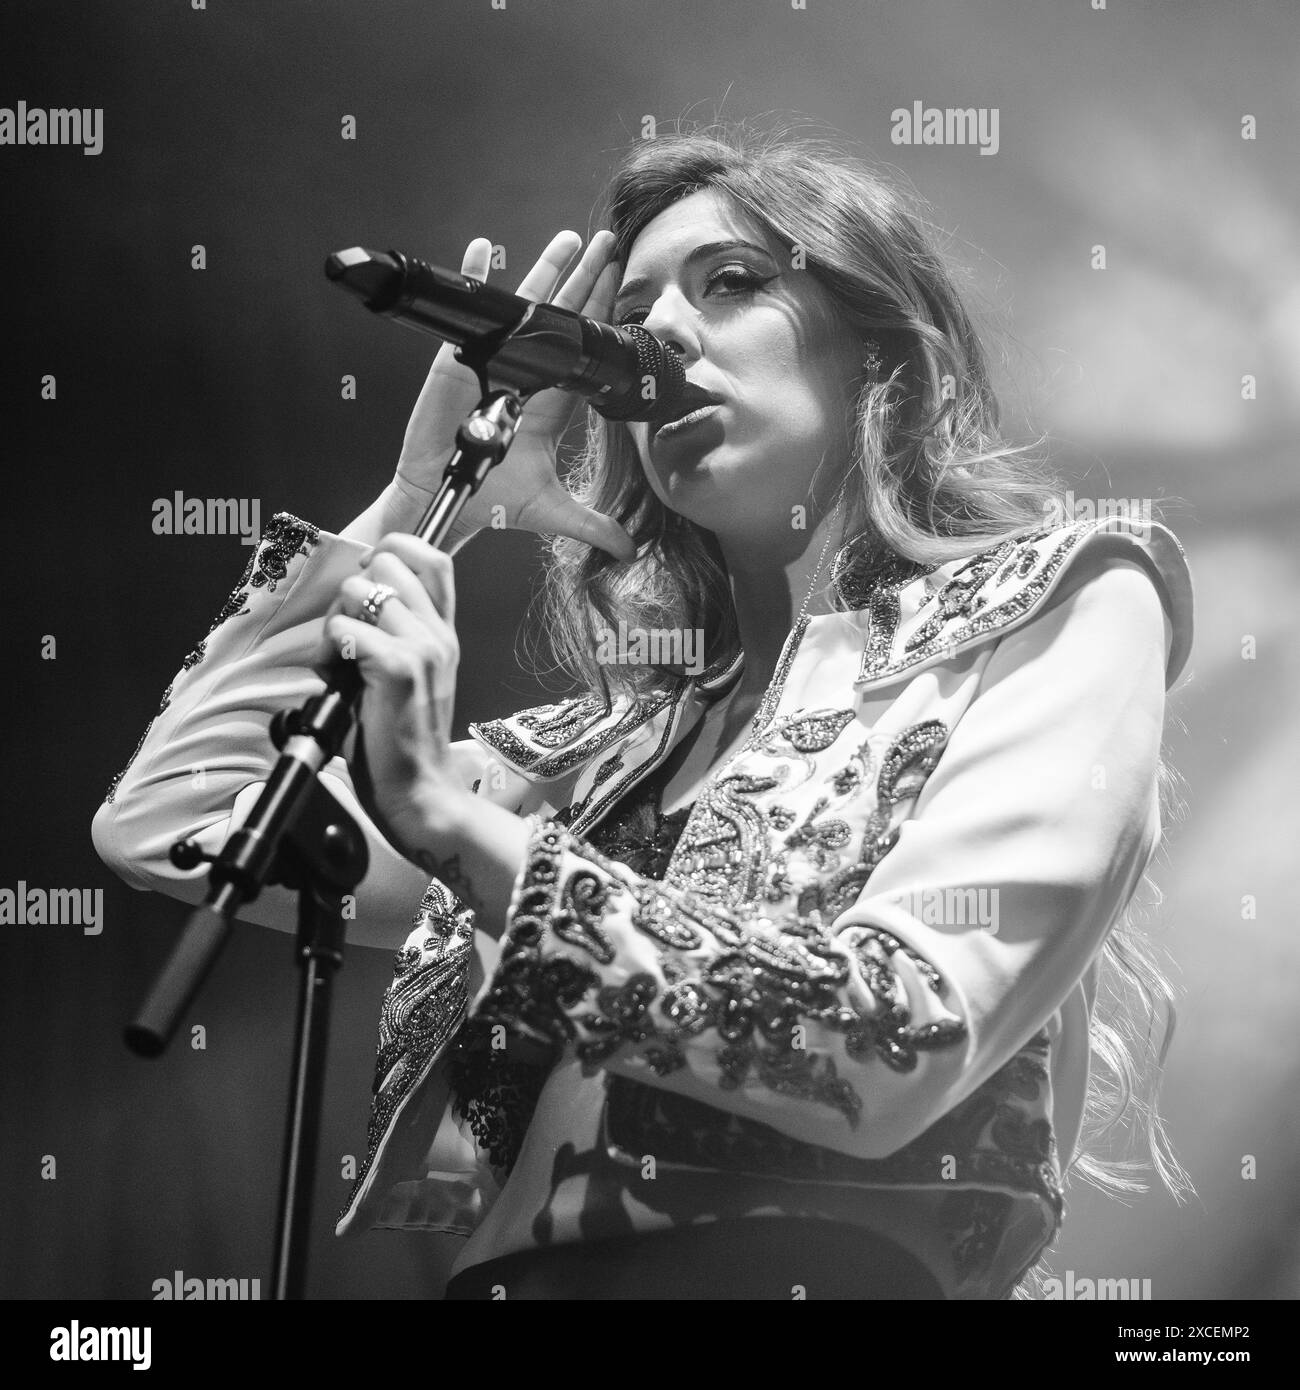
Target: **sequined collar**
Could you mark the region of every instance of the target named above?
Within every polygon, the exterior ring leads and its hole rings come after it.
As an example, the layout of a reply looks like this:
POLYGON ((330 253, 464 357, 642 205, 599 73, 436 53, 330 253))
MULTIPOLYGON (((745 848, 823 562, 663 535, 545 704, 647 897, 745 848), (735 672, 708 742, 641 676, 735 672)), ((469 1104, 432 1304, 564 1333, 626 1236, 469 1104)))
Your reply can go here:
MULTIPOLYGON (((1176 635, 1166 671, 1169 685, 1178 677, 1190 652, 1192 597, 1190 577, 1178 539, 1162 525, 1109 517, 1019 535, 964 560, 958 559, 931 570, 903 561, 875 573, 870 587, 854 594, 842 587, 844 600, 862 605, 847 612, 801 619, 791 631, 761 713, 770 718, 804 635, 812 624, 847 620, 863 647, 856 685, 860 690, 911 675, 1024 624, 1045 603, 1074 558, 1087 546, 1104 545, 1143 562, 1157 574, 1176 635)), ((730 689, 743 670, 741 651, 692 680, 683 677, 661 693, 616 701, 609 710, 592 694, 469 727, 472 734, 532 781, 558 778, 609 751, 598 767, 592 791, 625 765, 621 754, 638 736, 662 758, 672 744, 660 736, 675 733, 685 709, 710 704, 730 689)), ((618 796, 624 789, 616 783, 608 789, 618 796)))

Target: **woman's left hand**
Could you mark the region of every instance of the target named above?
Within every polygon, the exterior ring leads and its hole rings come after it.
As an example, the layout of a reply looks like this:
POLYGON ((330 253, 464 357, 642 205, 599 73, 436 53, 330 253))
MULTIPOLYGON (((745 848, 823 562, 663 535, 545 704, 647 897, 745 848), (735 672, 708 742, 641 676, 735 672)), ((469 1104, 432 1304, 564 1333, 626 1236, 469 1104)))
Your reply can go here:
POLYGON ((449 750, 459 649, 454 627, 455 597, 451 557, 411 535, 395 533, 384 536, 365 562, 362 572, 343 581, 327 615, 315 669, 322 671, 336 655, 359 662, 364 684, 355 749, 349 763, 357 798, 388 841, 407 858, 420 863, 436 850, 437 827, 454 822, 456 806, 471 794, 456 778, 449 750), (375 624, 363 619, 363 605, 379 584, 396 592, 380 604, 375 624))

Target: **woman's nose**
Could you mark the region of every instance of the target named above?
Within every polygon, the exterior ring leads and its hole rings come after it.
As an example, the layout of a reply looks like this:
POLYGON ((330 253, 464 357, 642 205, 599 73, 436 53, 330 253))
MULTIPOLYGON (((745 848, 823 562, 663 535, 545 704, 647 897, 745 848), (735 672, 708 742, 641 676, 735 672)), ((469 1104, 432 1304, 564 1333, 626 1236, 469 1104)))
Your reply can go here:
POLYGON ((694 361, 699 357, 701 349, 690 304, 676 289, 670 287, 664 290, 641 325, 687 363, 694 361))

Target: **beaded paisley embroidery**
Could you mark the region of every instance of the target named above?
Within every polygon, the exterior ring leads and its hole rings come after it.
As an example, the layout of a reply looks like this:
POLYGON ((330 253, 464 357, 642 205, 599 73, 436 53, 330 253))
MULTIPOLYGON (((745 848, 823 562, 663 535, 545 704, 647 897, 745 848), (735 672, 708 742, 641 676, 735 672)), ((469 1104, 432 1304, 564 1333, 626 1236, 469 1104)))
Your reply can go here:
MULTIPOLYGON (((710 780, 703 789, 666 876, 667 883, 736 909, 759 898, 770 870, 769 823, 785 829, 793 824, 793 813, 778 807, 766 817, 753 803, 754 796, 790 784, 791 768, 779 761, 789 754, 806 777, 815 771, 814 755, 830 747, 854 718, 852 710, 800 711, 777 720, 750 739, 738 758, 757 753, 775 760, 772 774, 725 773, 710 780), (783 826, 780 815, 791 818, 783 826)), ((847 844, 848 829, 842 822, 813 828, 809 822, 787 837, 777 863, 783 868, 791 849, 811 845, 814 859, 821 858, 830 846, 847 844)), ((821 812, 823 805, 813 811, 808 822, 821 812)))
MULTIPOLYGON (((565 832, 553 824, 541 826, 533 836, 513 922, 505 937, 496 979, 479 1009, 479 1015, 555 1044, 574 1042, 577 1057, 592 1071, 625 1045, 643 1046, 643 1058, 662 1076, 685 1064, 678 1043, 707 1029, 716 1030, 721 1046, 716 1054, 723 1088, 741 1087, 752 1076, 771 1090, 833 1107, 854 1125, 862 1109, 855 1087, 837 1074, 833 1056, 815 1054, 802 1043, 803 1022, 814 1019, 845 1035, 848 1054, 858 1059, 872 1052, 898 1071, 914 1068, 918 1049, 950 1046, 964 1038, 964 1025, 957 1019, 913 1028, 903 985, 892 969, 892 956, 903 950, 936 997, 945 994, 944 982, 930 964, 885 932, 858 926, 846 938, 878 1007, 871 1016, 860 1015, 842 999, 849 968, 842 943, 831 941, 816 918, 787 923, 784 935, 772 936, 769 922, 748 926, 715 901, 679 891, 673 904, 677 921, 697 922, 721 947, 700 965, 698 979, 675 983, 653 1011, 658 986, 650 975, 636 974, 618 986, 604 985, 596 971, 577 958, 547 949, 544 937, 562 913, 568 886, 561 869, 565 832)), ((574 844, 580 853, 607 870, 612 864, 590 846, 574 844)), ((633 921, 646 931, 644 897, 639 895, 633 921)), ((605 894, 597 910, 608 909, 610 894, 605 894)))
POLYGON ((585 763, 678 700, 687 686, 681 679, 664 693, 632 702, 626 709, 611 716, 594 697, 584 697, 521 713, 510 720, 497 720, 470 724, 471 731, 507 761, 539 778, 557 777, 585 763))
POLYGON ((286 576, 289 564, 297 556, 308 556, 320 537, 318 528, 287 513, 280 512, 273 516, 242 577, 214 619, 205 637, 186 658, 183 669, 187 670, 200 663, 206 654, 206 642, 217 628, 233 617, 242 616, 248 612, 247 602, 253 589, 264 588, 271 594, 286 576))
POLYGON ((1038 605, 1078 545, 1100 529, 1097 521, 1081 521, 1069 526, 1043 528, 997 545, 962 562, 944 584, 931 584, 928 577, 937 572, 897 562, 890 577, 860 597, 868 617, 868 631, 858 682, 872 682, 898 676, 936 658, 946 658, 974 640, 1002 630, 1024 617, 1038 605), (903 638, 902 590, 924 574, 930 593, 910 620, 911 632, 903 638))
POLYGON ((394 1116, 409 1097, 431 1063, 451 1039, 466 1012, 468 962, 472 952, 473 914, 435 879, 427 887, 413 922, 413 931, 422 933, 422 939, 408 943, 396 955, 393 979, 383 998, 373 1089, 374 1096, 367 1134, 367 1151, 345 1210, 356 1196, 394 1116))
POLYGON ((274 592, 279 581, 286 576, 289 563, 296 556, 309 554, 319 535, 318 528, 283 511, 272 516, 240 580, 211 623, 206 635, 184 659, 181 670, 164 693, 157 712, 146 727, 135 749, 119 772, 113 777, 105 797, 107 804, 114 801, 118 787, 138 755, 156 719, 168 709, 176 679, 203 661, 208 640, 216 629, 231 618, 247 613, 247 600, 251 589, 265 587, 268 592, 274 592))

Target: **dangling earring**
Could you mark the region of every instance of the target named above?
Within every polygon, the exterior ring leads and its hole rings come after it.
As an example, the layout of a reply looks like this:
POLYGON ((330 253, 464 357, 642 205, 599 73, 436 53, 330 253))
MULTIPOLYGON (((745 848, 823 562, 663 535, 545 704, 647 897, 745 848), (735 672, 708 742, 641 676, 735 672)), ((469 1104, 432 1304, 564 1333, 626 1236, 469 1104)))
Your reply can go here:
POLYGON ((865 375, 873 379, 879 376, 882 365, 879 343, 875 339, 867 338, 864 343, 864 354, 862 369, 865 375))

